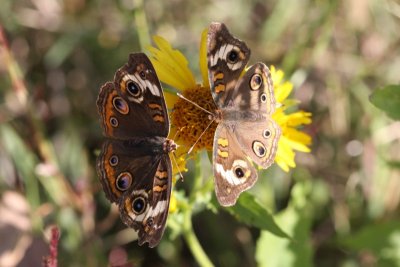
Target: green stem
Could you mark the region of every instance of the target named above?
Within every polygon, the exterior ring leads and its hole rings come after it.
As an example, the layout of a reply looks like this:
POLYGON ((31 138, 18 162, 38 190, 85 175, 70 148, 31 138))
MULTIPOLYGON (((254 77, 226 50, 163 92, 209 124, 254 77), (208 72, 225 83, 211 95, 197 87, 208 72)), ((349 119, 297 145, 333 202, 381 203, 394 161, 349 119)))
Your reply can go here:
POLYGON ((201 246, 194 232, 191 219, 192 215, 191 210, 189 207, 184 213, 183 231, 183 235, 185 239, 188 246, 197 262, 200 266, 206 267, 210 267, 214 266, 210 260, 201 246))
POLYGON ((201 246, 199 241, 196 236, 193 229, 192 220, 192 212, 196 199, 196 193, 200 190, 202 186, 202 182, 201 167, 200 157, 199 156, 195 162, 195 169, 194 182, 189 198, 189 206, 184 211, 183 235, 194 257, 199 265, 205 267, 210 267, 214 266, 210 260, 201 246))
POLYGON ((144 9, 144 1, 142 0, 135 0, 134 3, 136 7, 134 17, 134 21, 136 25, 136 29, 138 34, 138 38, 141 49, 145 49, 151 42, 151 38, 149 33, 149 29, 146 16, 144 9))

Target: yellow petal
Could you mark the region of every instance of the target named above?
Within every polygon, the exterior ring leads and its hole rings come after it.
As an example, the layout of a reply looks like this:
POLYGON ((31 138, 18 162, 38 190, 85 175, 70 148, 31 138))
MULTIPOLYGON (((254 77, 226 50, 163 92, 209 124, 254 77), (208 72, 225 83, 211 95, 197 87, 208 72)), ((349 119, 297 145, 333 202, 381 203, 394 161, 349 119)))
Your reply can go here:
POLYGON ((208 70, 207 61, 207 39, 208 29, 204 29, 202 33, 200 45, 199 60, 200 69, 203 81, 203 85, 204 87, 208 87, 209 85, 208 70))
POLYGON ((270 68, 271 72, 271 75, 274 85, 278 86, 281 82, 284 76, 284 75, 283 71, 279 70, 276 70, 275 66, 271 66, 270 68))
POLYGON ((167 64, 171 62, 171 66, 174 66, 176 71, 178 71, 183 74, 182 78, 186 80, 187 87, 195 86, 196 82, 193 74, 188 67, 188 62, 186 58, 179 50, 174 49, 173 50, 171 45, 163 38, 159 36, 154 36, 153 39, 154 41, 160 49, 162 51, 167 54, 170 59, 173 59, 170 61, 166 61, 167 64))
POLYGON ((311 115, 311 113, 302 111, 298 111, 287 115, 288 118, 287 119, 288 125, 294 127, 302 125, 310 124, 312 121, 310 117, 311 115))
POLYGON ((285 82, 284 84, 278 84, 274 85, 275 90, 274 90, 276 101, 279 103, 281 103, 289 96, 293 89, 293 84, 289 82, 285 82))
POLYGON ((151 60, 156 70, 158 76, 161 81, 177 89, 182 90, 196 85, 195 79, 193 74, 188 67, 188 62, 184 56, 177 50, 173 50, 170 44, 163 38, 158 36, 154 36, 153 39, 158 48, 154 47, 149 47, 147 48, 151 55, 150 61, 151 60))
POLYGON ((294 128, 289 128, 289 127, 285 129, 285 136, 290 139, 296 142, 301 143, 305 145, 310 145, 312 140, 311 136, 298 130, 294 128))
POLYGON ((164 91, 164 96, 166 104, 169 109, 172 109, 179 98, 177 95, 166 91, 164 91))
POLYGON ((284 108, 280 107, 276 109, 275 113, 272 114, 272 118, 282 127, 282 125, 286 124, 286 116, 283 111, 283 109, 284 108))
POLYGON ((276 156, 276 157, 283 161, 290 167, 295 167, 296 165, 294 160, 295 154, 291 148, 289 144, 289 142, 287 142, 287 138, 284 137, 286 136, 281 136, 281 137, 278 143, 278 150, 276 156))
POLYGON ((176 212, 177 210, 177 200, 175 196, 174 190, 172 190, 171 193, 169 207, 169 212, 172 213, 176 212))
POLYGON ((302 143, 294 141, 290 139, 287 140, 287 141, 290 145, 293 150, 301 151, 302 152, 309 153, 311 150, 306 146, 302 143))
POLYGON ((181 75, 173 69, 157 60, 153 58, 150 59, 157 73, 157 75, 160 81, 169 85, 170 86, 179 90, 183 90, 188 87, 184 80, 181 79, 181 75))
POLYGON ((275 159, 275 161, 280 168, 286 172, 289 172, 289 168, 290 169, 288 165, 286 164, 284 160, 277 155, 275 159))

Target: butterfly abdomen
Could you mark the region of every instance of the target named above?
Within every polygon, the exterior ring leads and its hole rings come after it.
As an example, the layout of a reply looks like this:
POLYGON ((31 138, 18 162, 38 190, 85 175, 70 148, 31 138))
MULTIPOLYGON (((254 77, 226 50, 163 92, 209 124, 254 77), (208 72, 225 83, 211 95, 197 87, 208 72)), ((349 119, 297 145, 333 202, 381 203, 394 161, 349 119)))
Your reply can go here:
POLYGON ((176 150, 177 146, 173 140, 164 137, 158 136, 152 137, 138 138, 134 138, 127 140, 123 140, 121 144, 125 147, 127 152, 134 150, 136 154, 141 155, 156 155, 167 154, 175 150, 176 150))

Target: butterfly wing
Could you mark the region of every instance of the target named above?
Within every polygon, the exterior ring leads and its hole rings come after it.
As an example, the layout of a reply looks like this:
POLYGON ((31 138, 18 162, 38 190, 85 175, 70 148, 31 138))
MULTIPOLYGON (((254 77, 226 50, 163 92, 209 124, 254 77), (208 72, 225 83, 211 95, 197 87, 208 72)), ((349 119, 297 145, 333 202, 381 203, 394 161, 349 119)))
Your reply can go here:
POLYGON ((273 85, 270 73, 266 65, 262 63, 257 63, 251 67, 239 81, 232 96, 232 106, 227 110, 238 110, 247 111, 261 118, 253 120, 245 119, 241 119, 235 128, 235 135, 243 151, 256 163, 264 168, 268 168, 273 162, 276 154, 278 141, 280 137, 281 131, 280 127, 271 117, 276 105, 273 88, 273 85))
POLYGON ((124 223, 138 231, 139 241, 140 245, 148 241, 150 247, 156 246, 159 242, 164 231, 168 211, 171 189, 172 180, 171 163, 168 154, 161 154, 163 144, 162 140, 154 139, 151 141, 135 141, 107 140, 98 159, 97 168, 100 177, 102 185, 107 197, 111 202, 115 202, 119 204, 121 218, 124 223))
POLYGON ((125 224, 133 228, 138 231, 139 246, 147 242, 149 243, 149 247, 155 247, 160 241, 164 232, 169 209, 172 181, 172 170, 170 158, 167 154, 164 154, 158 164, 154 165, 150 168, 148 176, 141 180, 141 183, 136 186, 134 190, 127 191, 123 196, 119 204, 120 212, 121 217, 125 224))
POLYGON ((114 82, 108 82, 102 86, 99 95, 97 102, 98 111, 100 115, 105 136, 120 139, 128 139, 136 137, 157 136, 167 137, 169 130, 169 123, 167 111, 161 85, 157 77, 155 70, 147 56, 142 53, 130 54, 128 63, 126 64, 117 71, 114 78, 114 82))
POLYGON ((217 198, 220 204, 224 206, 231 206, 235 204, 241 192, 242 192, 253 186, 257 179, 257 172, 256 170, 243 152, 233 131, 236 126, 234 123, 230 125, 222 123, 218 125, 215 133, 213 149, 213 168, 215 183, 215 189, 217 198))
POLYGON ((257 63, 250 67, 237 83, 230 99, 231 104, 227 107, 237 110, 248 111, 255 111, 260 114, 264 115, 270 115, 274 113, 276 104, 274 93, 273 83, 269 69, 264 63, 257 63))
POLYGON ((244 152, 247 155, 257 164, 265 169, 269 167, 274 161, 278 146, 278 142, 280 137, 281 131, 279 125, 275 121, 270 118, 266 118, 266 119, 262 121, 252 122, 240 122, 235 129, 235 135, 239 143, 241 148, 244 152))
POLYGON ((231 95, 235 87, 236 83, 245 67, 250 57, 250 51, 244 42, 232 36, 224 24, 220 23, 211 23, 208 30, 207 50, 208 66, 208 71, 212 96, 218 107, 223 107, 227 105, 227 100, 231 99, 231 95))

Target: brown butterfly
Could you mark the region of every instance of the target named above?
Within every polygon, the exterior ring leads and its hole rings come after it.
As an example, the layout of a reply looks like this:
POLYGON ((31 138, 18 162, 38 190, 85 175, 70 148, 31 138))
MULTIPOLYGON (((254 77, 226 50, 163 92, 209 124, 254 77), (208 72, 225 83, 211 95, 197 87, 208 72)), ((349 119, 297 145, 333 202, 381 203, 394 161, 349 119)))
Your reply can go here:
POLYGON ((268 168, 274 160, 281 131, 279 126, 271 117, 275 110, 275 101, 272 78, 269 70, 264 63, 256 63, 247 70, 243 76, 241 75, 249 60, 250 51, 244 42, 232 36, 224 24, 220 23, 212 23, 209 27, 207 45, 208 70, 212 96, 217 107, 215 120, 219 123, 214 136, 213 153, 213 167, 216 195, 220 204, 224 206, 230 206, 235 204, 241 192, 253 186, 257 179, 257 172, 249 159, 264 168, 268 168))
POLYGON ((176 144, 167 138, 170 128, 167 110, 161 86, 153 66, 147 56, 141 52, 129 55, 129 61, 115 73, 114 82, 108 82, 101 87, 97 102, 98 111, 101 117, 101 123, 107 139, 97 160, 97 169, 100 180, 107 197, 110 201, 118 204, 122 221, 127 225, 138 231, 139 245, 148 242, 150 247, 157 246, 164 232, 170 201, 172 172, 171 161, 168 153, 176 149, 176 144))

